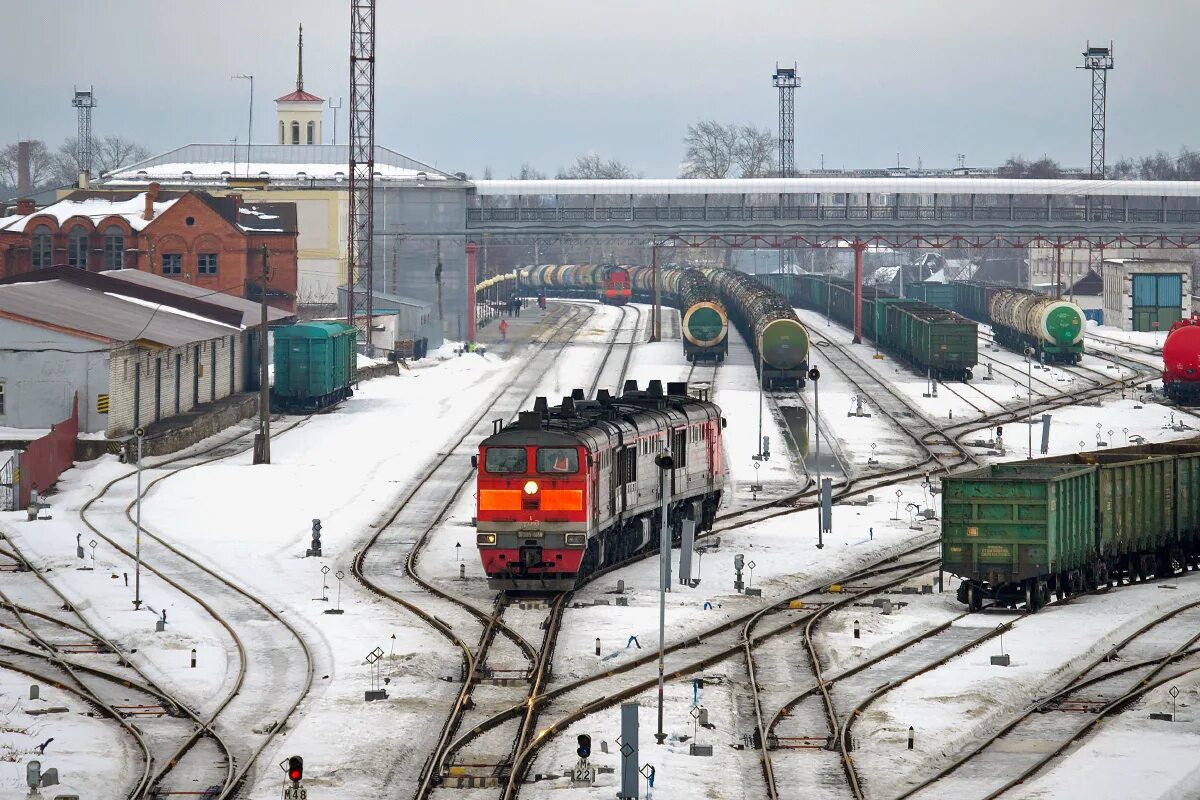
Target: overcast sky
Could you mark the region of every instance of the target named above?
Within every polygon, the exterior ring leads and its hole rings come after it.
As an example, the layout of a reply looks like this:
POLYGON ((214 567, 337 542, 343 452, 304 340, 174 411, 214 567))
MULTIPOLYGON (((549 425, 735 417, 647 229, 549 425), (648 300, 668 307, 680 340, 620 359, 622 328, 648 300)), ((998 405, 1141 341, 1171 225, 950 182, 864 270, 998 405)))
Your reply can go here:
MULTIPOLYGON (((803 85, 797 92, 796 166, 852 167, 909 164, 952 165, 958 152, 972 165, 994 165, 1015 152, 1034 158, 1046 153, 1070 166, 1088 166, 1090 77, 1076 67, 1086 42, 1115 42, 1116 67, 1109 81, 1109 159, 1200 144, 1194 82, 1200 71, 1200 3, 1114 0, 889 0, 885 2, 733 0, 540 0, 378 1, 376 142, 447 170, 510 176, 525 160, 550 174, 588 150, 625 161, 648 176, 676 176, 687 122, 704 117, 777 128, 777 96, 769 81, 776 61, 797 62, 803 85)), ((158 152, 189 142, 245 141, 248 86, 231 74, 255 74, 255 141, 272 141, 275 98, 294 86, 296 23, 305 23, 305 88, 323 97, 347 98, 349 5, 345 0, 205 0, 196 4, 155 0, 3 0, 5 80, 0 81, 0 144, 29 136, 56 145, 75 131, 72 86, 96 86, 95 133, 120 133, 158 152)), ((339 142, 345 142, 347 108, 337 120, 339 142)), ((326 140, 332 136, 332 112, 326 111, 326 140)))

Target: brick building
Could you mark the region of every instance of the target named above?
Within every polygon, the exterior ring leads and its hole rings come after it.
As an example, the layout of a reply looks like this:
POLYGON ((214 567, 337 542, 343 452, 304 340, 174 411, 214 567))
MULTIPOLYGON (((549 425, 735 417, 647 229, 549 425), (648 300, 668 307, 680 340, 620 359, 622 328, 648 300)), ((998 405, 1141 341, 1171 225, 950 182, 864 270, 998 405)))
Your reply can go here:
POLYGON ((269 251, 268 303, 288 311, 295 311, 297 284, 297 226, 295 203, 245 203, 239 193, 218 197, 197 191, 165 192, 154 182, 143 191, 76 191, 57 202, 37 211, 27 201, 19 201, 15 216, 0 218, 0 278, 64 265, 90 271, 137 269, 181 281, 205 290, 257 300, 259 296, 262 246, 269 251))

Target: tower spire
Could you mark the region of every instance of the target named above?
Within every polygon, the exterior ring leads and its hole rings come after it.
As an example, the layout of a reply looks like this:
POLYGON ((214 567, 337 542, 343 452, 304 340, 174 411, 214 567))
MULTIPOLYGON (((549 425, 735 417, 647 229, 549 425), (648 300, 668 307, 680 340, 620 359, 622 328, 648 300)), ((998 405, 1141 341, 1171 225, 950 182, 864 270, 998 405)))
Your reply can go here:
POLYGON ((302 23, 299 26, 298 53, 298 60, 297 83, 296 88, 298 92, 304 91, 303 68, 303 28, 302 23))

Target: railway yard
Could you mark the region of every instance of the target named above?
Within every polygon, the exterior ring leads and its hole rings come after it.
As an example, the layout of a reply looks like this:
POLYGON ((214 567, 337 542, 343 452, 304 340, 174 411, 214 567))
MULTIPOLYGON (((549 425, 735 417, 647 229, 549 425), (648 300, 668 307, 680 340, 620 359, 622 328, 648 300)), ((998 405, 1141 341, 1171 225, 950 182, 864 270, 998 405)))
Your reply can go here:
MULTIPOLYGON (((772 310, 772 318, 805 330, 808 384, 759 388, 758 355, 733 323, 717 359, 695 344, 685 353, 686 313, 665 297, 661 341, 649 342, 653 312, 634 272, 632 304, 611 306, 586 296, 556 297, 514 319, 505 342, 475 353, 447 344, 399 375, 365 382, 336 408, 275 415, 271 466, 253 465, 254 425, 241 423, 178 453, 144 458, 142 475, 112 455, 81 463, 61 477, 44 520, 9 512, 0 518, 0 689, 26 713, 0 732, 0 753, 26 753, 53 736, 43 761, 60 765, 62 788, 90 798, 277 797, 284 780, 276 765, 300 753, 308 797, 482 798, 613 797, 621 784, 623 703, 640 706, 638 766, 651 765, 655 798, 906 798, 1193 797, 1200 793, 1200 582, 1193 571, 1148 575, 1096 591, 1066 591, 1038 613, 997 604, 972 612, 959 595, 960 576, 942 572, 942 478, 992 464, 1197 437, 1200 417, 1145 389, 1161 372, 1161 341, 1089 328, 1079 363, 1031 364, 980 323, 971 380, 936 380, 814 307, 772 310), (570 592, 509 594, 491 587, 479 553, 487 530, 475 461, 483 441, 543 398, 565 418, 630 394, 627 380, 639 389, 685 383, 721 408, 719 506, 709 529, 698 530, 692 577, 660 598, 657 537, 598 566, 570 592), (659 599, 665 619, 663 743, 657 745, 659 599), (817 477, 831 478, 831 527, 820 534, 817 477), (581 735, 591 736, 586 780, 575 780, 581 735), (320 520, 322 553, 309 558, 313 520, 320 520), (1042 414, 1050 415, 1048 448, 1041 452, 1042 414), (744 566, 744 589, 735 589, 735 560, 744 566)), ((24 793, 24 769, 15 758, 0 757, 0 796, 24 793)), ((678 294, 716 304, 712 287, 696 283, 678 294)))

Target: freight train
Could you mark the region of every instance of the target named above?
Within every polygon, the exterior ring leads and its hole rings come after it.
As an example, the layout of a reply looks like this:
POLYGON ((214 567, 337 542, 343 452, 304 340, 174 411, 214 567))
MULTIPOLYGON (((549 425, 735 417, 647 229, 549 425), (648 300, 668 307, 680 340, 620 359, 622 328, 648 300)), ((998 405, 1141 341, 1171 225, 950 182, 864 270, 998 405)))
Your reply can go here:
POLYGON ((996 465, 942 478, 942 568, 963 578, 956 597, 972 611, 980 610, 985 600, 1034 612, 1050 602, 1051 596, 1061 597, 1142 578, 1165 577, 1183 569, 1200 567, 1200 440, 1142 445, 996 465))
POLYGON ((974 282, 954 282, 950 283, 915 283, 906 287, 907 296, 953 311, 990 326, 998 343, 1019 353, 1031 347, 1037 359, 1045 363, 1077 363, 1082 361, 1085 319, 1082 309, 1075 303, 1019 288, 974 282))
MULTIPOLYGON (((723 361, 728 350, 728 316, 713 287, 699 270, 663 266, 659 271, 661 301, 680 310, 684 353, 689 361, 707 359, 723 361)), ((542 265, 519 269, 521 290, 528 294, 544 293, 551 296, 590 297, 598 275, 595 269, 573 265, 542 265)), ((649 303, 654 302, 654 270, 649 266, 611 268, 626 273, 627 298, 649 303)))
POLYGON ((297 411, 326 409, 351 396, 357 365, 355 328, 339 322, 306 322, 278 328, 272 331, 274 342, 274 378, 269 402, 273 411, 297 411))
MULTIPOLYGON (((662 283, 660 294, 662 301, 678 309, 681 316, 681 331, 685 356, 690 361, 709 359, 722 362, 728 351, 728 316, 725 308, 708 278, 700 270, 674 267, 660 267, 659 276, 662 283)), ((642 302, 654 303, 654 268, 641 266, 632 268, 631 275, 634 298, 642 302)))
POLYGON ((532 411, 521 412, 516 421, 483 440, 473 461, 477 469, 477 546, 490 587, 513 592, 557 592, 574 590, 592 572, 658 546, 662 515, 661 485, 666 472, 668 524, 677 537, 688 522, 698 531, 711 529, 720 500, 723 483, 722 429, 725 423, 716 404, 689 396, 687 384, 653 381, 641 392, 634 381, 627 381, 623 394, 613 398, 603 388, 595 401, 584 400, 580 389, 551 408, 545 398, 537 398, 532 411))
POLYGON ((704 272, 716 289, 735 324, 755 355, 761 384, 767 388, 786 387, 804 388, 807 372, 810 340, 808 332, 785 297, 743 272, 727 269, 709 269, 704 272))
POLYGON ((1164 365, 1162 376, 1164 391, 1168 398, 1183 405, 1195 405, 1200 403, 1200 318, 1194 316, 1189 318, 1176 321, 1171 328, 1162 347, 1162 354, 1164 365))
MULTIPOLYGON (((893 353, 922 372, 927 372, 939 379, 968 381, 977 362, 977 324, 957 314, 929 304, 898 297, 888 292, 871 289, 863 293, 861 301, 862 335, 876 342, 881 350, 893 353)), ((854 285, 847 280, 816 274, 779 274, 761 276, 763 281, 785 295, 793 305, 828 314, 842 325, 852 328, 854 324, 854 285)))

